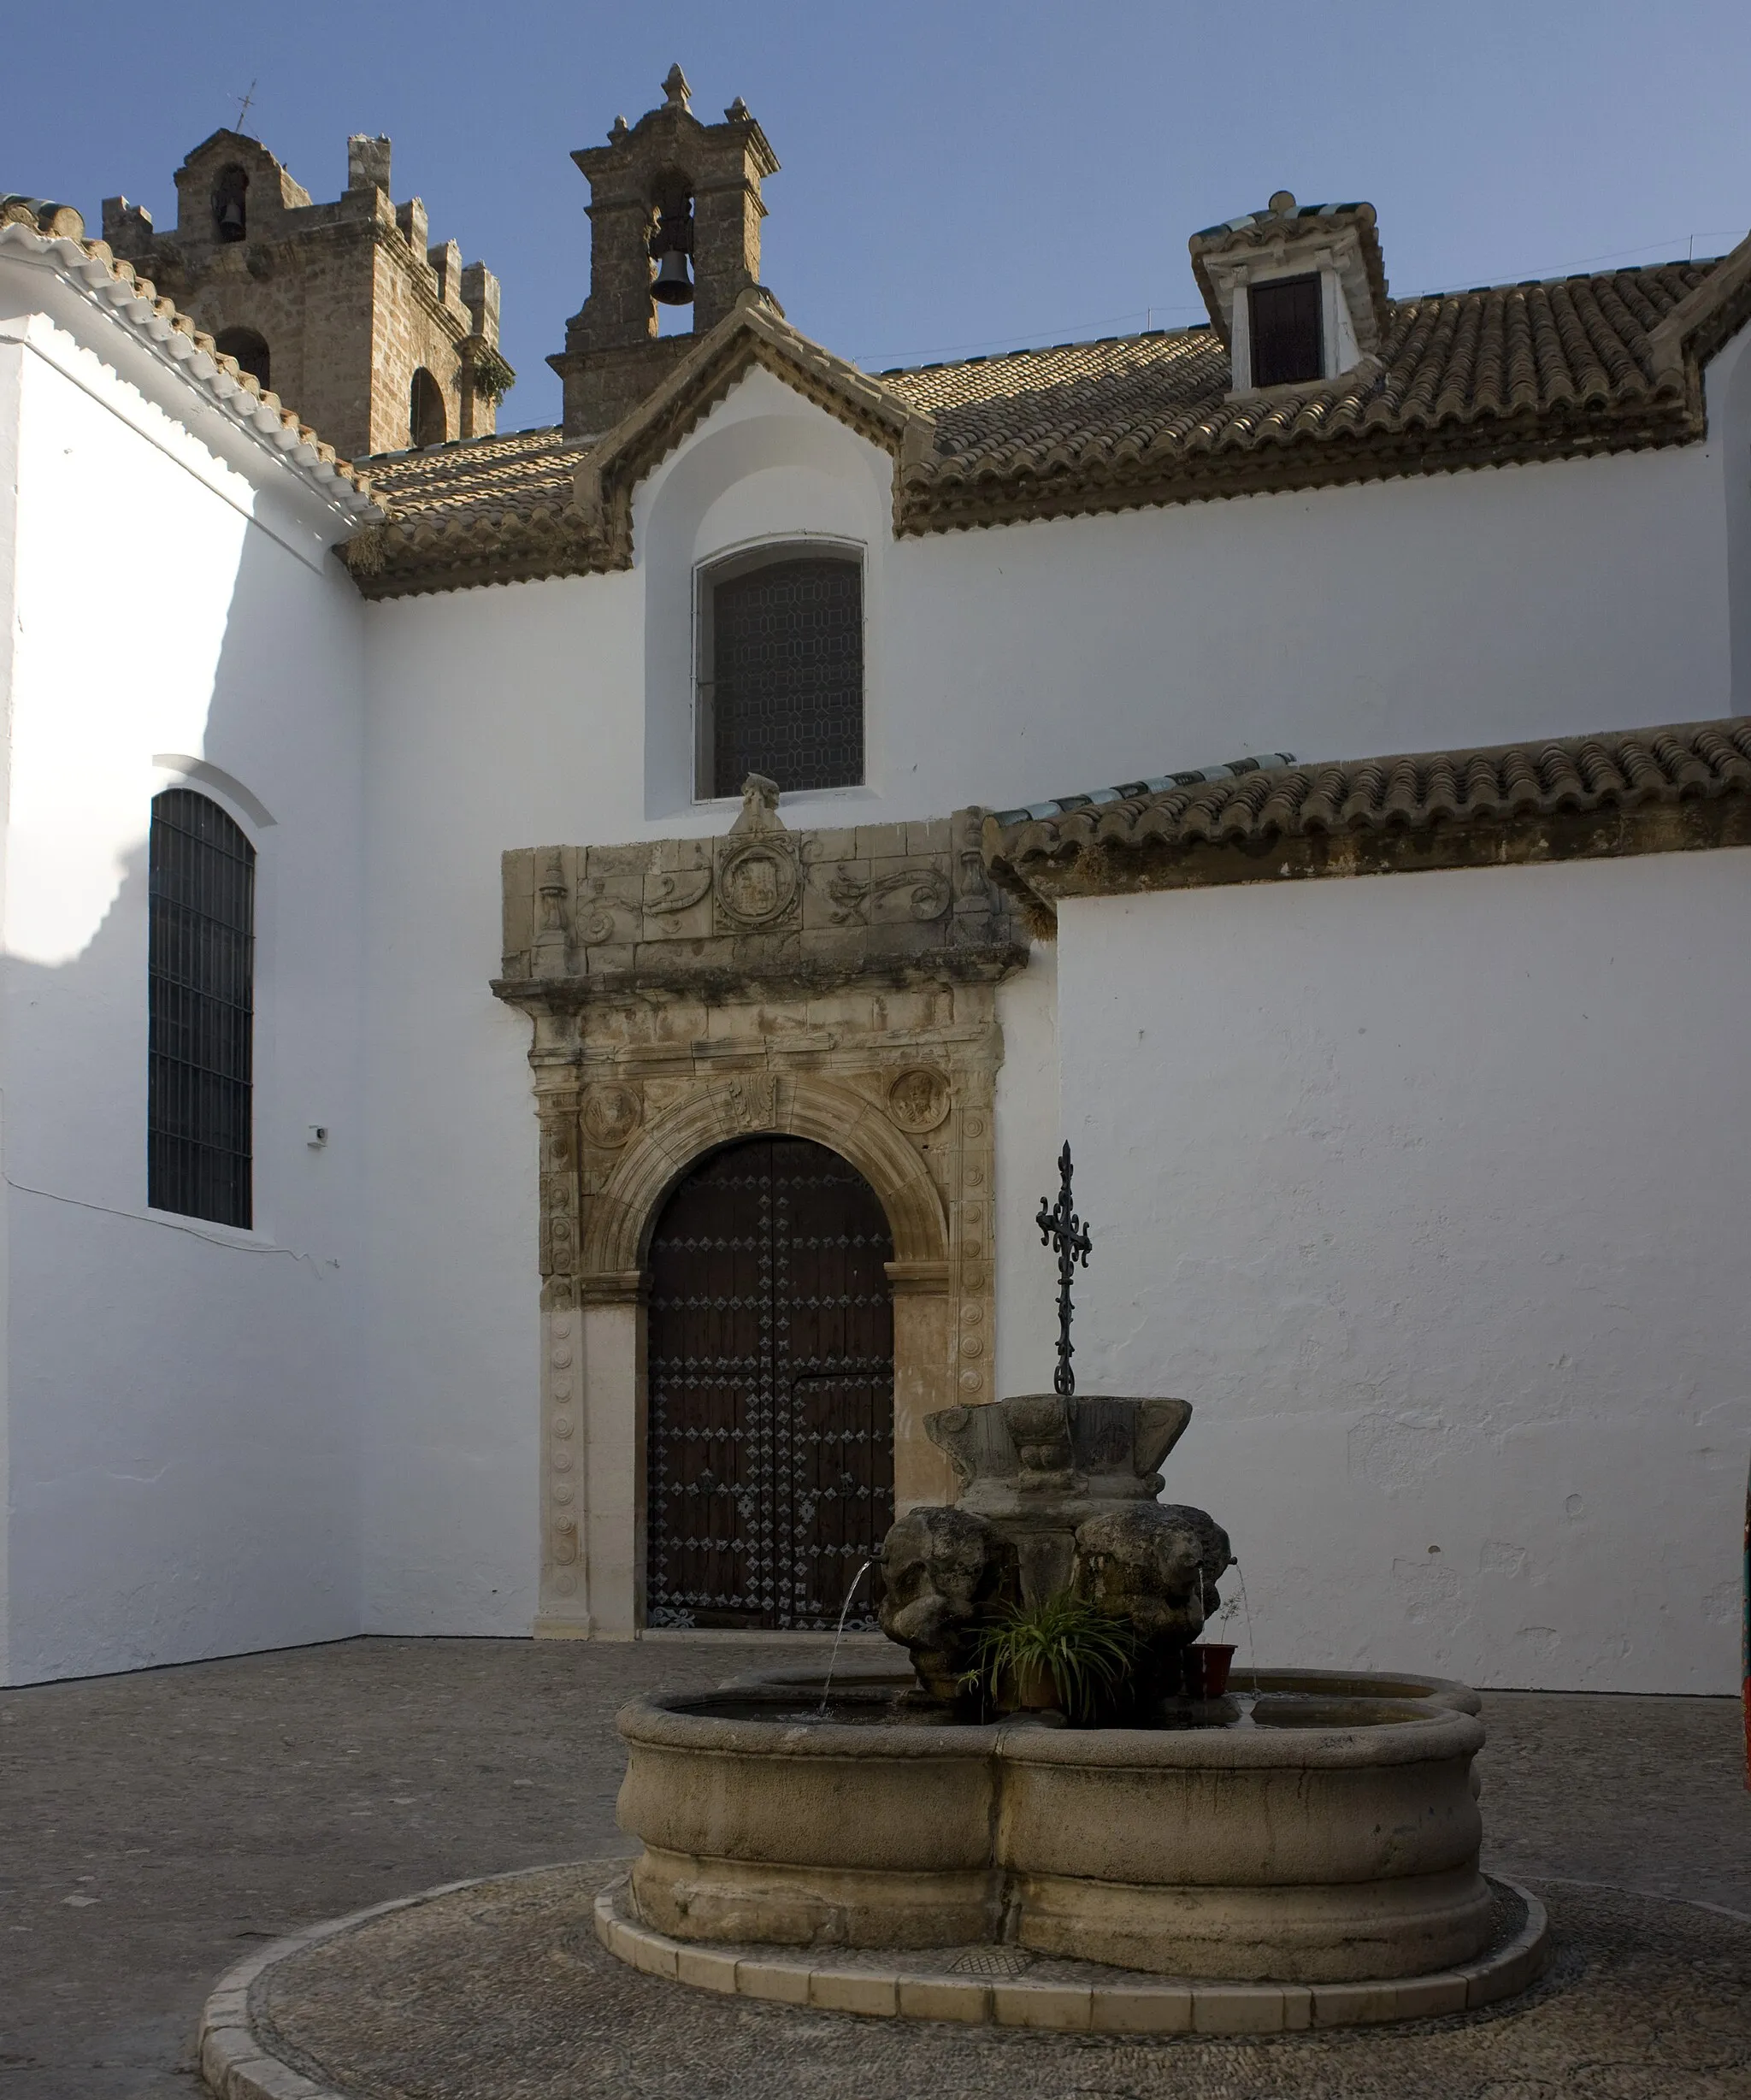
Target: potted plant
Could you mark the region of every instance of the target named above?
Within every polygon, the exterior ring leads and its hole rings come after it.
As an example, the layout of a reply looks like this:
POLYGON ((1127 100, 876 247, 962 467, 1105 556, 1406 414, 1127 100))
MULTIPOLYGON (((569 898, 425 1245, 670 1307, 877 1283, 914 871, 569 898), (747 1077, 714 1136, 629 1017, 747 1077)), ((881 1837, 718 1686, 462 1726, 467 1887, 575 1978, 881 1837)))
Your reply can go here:
POLYGON ((961 1681, 965 1689, 976 1691, 999 1711, 1060 1709, 1075 1722, 1091 1723, 1102 1713, 1122 1704, 1137 1661, 1138 1641, 1128 1621, 1103 1612, 1064 1590, 1035 1604, 1002 1606, 976 1636, 972 1665, 961 1681))

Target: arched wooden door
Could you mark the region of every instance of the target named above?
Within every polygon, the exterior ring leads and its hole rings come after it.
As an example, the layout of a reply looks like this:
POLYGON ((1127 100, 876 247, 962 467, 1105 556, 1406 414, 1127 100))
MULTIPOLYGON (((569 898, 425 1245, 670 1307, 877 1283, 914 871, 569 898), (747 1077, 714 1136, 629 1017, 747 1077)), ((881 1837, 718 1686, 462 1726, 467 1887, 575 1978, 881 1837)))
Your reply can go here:
MULTIPOLYGON (((852 1165, 824 1147, 800 1139, 762 1136, 728 1146, 698 1165, 669 1199, 651 1242, 647 1363, 648 1625, 822 1629, 835 1625, 852 1575, 877 1548, 893 1516, 893 1375, 891 1291, 883 1265, 893 1257, 891 1234, 878 1197, 852 1165)), ((861 1584, 848 1625, 872 1625, 875 1570, 861 1584)))

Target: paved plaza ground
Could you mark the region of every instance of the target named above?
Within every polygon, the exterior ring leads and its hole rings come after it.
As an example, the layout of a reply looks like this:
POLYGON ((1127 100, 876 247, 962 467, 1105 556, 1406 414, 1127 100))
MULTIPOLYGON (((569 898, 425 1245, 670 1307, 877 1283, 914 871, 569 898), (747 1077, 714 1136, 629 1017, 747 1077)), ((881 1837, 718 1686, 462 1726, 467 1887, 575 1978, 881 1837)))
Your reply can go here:
MULTIPOLYGON (((207 1990, 252 1946, 313 1922, 463 1877, 624 1853, 612 1812, 622 1761, 612 1717, 624 1698, 659 1683, 693 1687, 820 1652, 813 1644, 660 1640, 630 1646, 380 1639, 0 1693, 0 2100, 193 2100, 195 2027, 207 1990)), ((513 1922, 550 1995, 561 1978, 575 2037, 569 2066, 498 2090, 705 2100, 795 2093, 874 2100, 893 2095, 1223 2096, 1472 2093, 1488 2100, 1739 2100, 1751 2090, 1751 1796, 1743 1790, 1736 1702, 1496 1693, 1485 1701, 1486 1867, 1536 1885, 1549 1904, 1560 1948, 1553 1972, 1524 2009, 1325 2041, 1119 2046, 746 2008, 607 1967, 585 1929, 557 1924, 534 1885, 513 1922)), ((401 2083, 379 2063, 372 2093, 437 2090, 401 2083)), ((486 2093, 459 2067, 457 2092, 486 2093)))

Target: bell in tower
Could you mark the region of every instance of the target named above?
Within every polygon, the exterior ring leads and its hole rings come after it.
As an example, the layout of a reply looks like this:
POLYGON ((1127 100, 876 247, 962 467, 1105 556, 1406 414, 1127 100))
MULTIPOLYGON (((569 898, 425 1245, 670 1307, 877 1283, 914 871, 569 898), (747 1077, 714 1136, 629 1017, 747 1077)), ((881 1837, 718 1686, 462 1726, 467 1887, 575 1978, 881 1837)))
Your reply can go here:
POLYGON ((677 64, 663 82, 664 101, 632 126, 617 118, 605 146, 577 150, 572 156, 590 185, 592 245, 589 295, 568 325, 565 350, 549 360, 564 383, 563 429, 570 436, 597 434, 609 428, 656 388, 689 351, 693 339, 711 330, 751 294, 781 310, 759 281, 761 184, 779 165, 758 124, 739 97, 719 124, 705 125, 691 111, 689 84, 677 64), (658 309, 693 307, 692 333, 660 333, 658 309))
POLYGON ((691 305, 696 297, 689 265, 694 243, 692 198, 682 193, 659 205, 657 224, 651 240, 651 254, 657 267, 651 286, 651 297, 660 304, 674 306, 691 305))

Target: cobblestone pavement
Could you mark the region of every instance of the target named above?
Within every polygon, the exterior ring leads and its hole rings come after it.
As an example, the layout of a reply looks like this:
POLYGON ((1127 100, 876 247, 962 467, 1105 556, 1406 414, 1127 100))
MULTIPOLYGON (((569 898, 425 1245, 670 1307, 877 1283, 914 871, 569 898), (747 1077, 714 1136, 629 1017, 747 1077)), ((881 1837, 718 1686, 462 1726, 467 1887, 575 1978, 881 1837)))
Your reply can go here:
MULTIPOLYGON (((380 1639, 0 1693, 0 2100, 194 2100, 192 2045, 201 2003, 216 1977, 263 1938, 447 1880, 626 1850, 611 1814, 621 1763, 612 1715, 632 1693, 659 1683, 699 1686, 821 1652, 816 1644, 653 1642, 630 1646, 380 1639)), ((1742 1790, 1736 1702, 1496 1693, 1485 1704, 1486 1865, 1541 1885, 1557 1920, 1587 1917, 1601 1961, 1658 1938, 1685 1967, 1741 1960, 1742 1927, 1698 1902, 1751 1917, 1751 1797, 1742 1790), (1677 1900, 1622 1908, 1589 1884, 1677 1900)), ((1500 2070, 1491 2100, 1548 2100, 1571 2091, 1601 2100, 1730 2091, 1701 2061, 1671 2067, 1678 2084, 1648 2085, 1602 2044, 1585 2087, 1500 2070)), ((625 2002, 648 2050, 675 2050, 676 2082, 599 2087, 702 2100, 757 2087, 699 2083, 695 2016, 677 1996, 655 2011, 625 2002)), ((887 2090, 857 2069, 876 2029, 818 2015, 797 2026, 799 2044, 831 2032, 836 2084, 793 2083, 789 2090, 864 2097, 887 2090)), ((1335 2075, 1276 2085, 1212 2061, 1200 2092, 1244 2094, 1388 2091, 1335 2075)), ((1091 2097, 1162 2091, 1111 2053, 1081 2082, 1033 2089, 1091 2097)), ((991 2039, 1006 2067, 1036 2037, 991 2039)), ((728 2016, 767 2022, 784 2014, 749 2006, 728 2016)), ((776 2079, 758 2084, 763 2100, 787 2090, 776 2079)))
POLYGON ((1751 2085, 1751 1926, 1681 1904, 1589 1888, 1551 1891, 1559 1948, 1548 1976, 1522 1998, 1489 2011, 1367 2029, 1276 2037, 1078 2037, 829 2014, 734 2000, 638 1974, 603 1951, 590 1928, 590 1895, 620 1867, 607 1863, 475 1887, 368 1924, 269 1969, 254 1998, 252 2026, 279 2060, 360 2100, 759 2100, 792 2095, 824 2100, 1265 2100, 1309 2094, 1359 2100, 1742 2100, 1751 2085))

